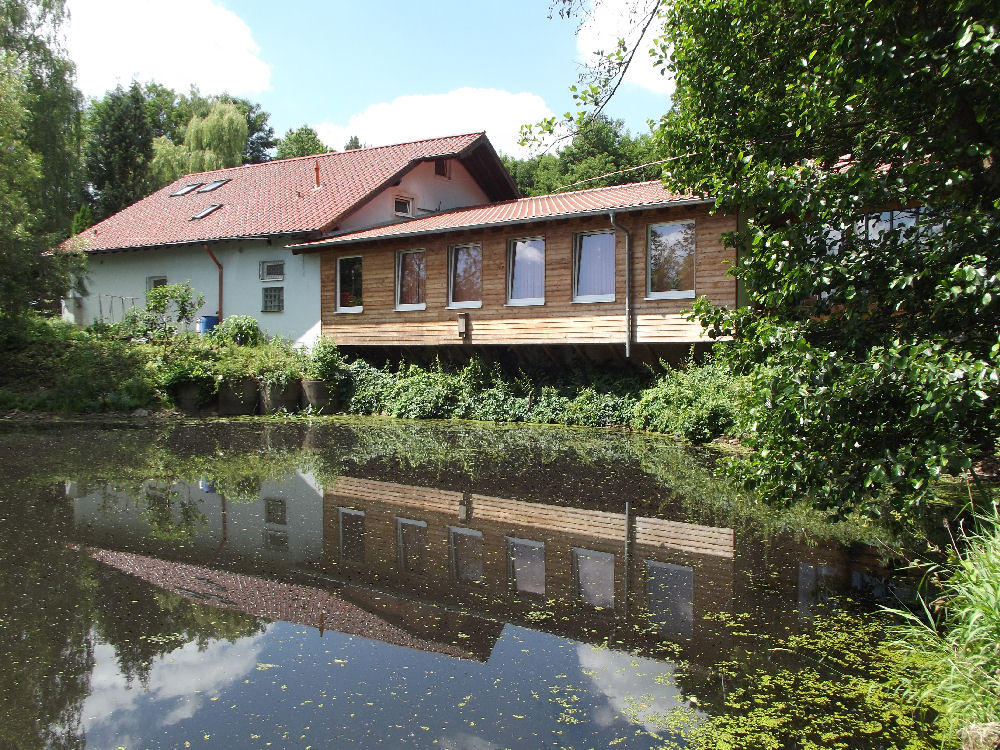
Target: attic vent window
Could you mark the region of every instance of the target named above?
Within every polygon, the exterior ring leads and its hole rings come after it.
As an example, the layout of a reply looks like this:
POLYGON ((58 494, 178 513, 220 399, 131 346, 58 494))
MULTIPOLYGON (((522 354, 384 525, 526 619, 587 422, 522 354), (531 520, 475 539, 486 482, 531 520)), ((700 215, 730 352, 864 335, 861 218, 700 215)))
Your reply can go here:
POLYGON ((186 195, 202 185, 203 183, 190 183, 170 194, 170 197, 174 197, 186 195))
POLYGON ((284 279, 284 261, 260 261, 259 274, 261 281, 279 281, 284 279))
POLYGON ((394 213, 399 216, 404 216, 408 217, 412 216, 412 199, 407 197, 394 197, 394 213))
POLYGON ((223 204, 212 204, 201 211, 192 216, 190 220, 198 220, 204 218, 218 209, 222 207, 223 204))
POLYGON ((436 159, 434 162, 434 171, 435 175, 447 178, 449 177, 448 161, 444 159, 436 159))
POLYGON ((223 178, 211 182, 204 185, 197 190, 198 193, 206 193, 214 190, 229 182, 231 178, 223 178))

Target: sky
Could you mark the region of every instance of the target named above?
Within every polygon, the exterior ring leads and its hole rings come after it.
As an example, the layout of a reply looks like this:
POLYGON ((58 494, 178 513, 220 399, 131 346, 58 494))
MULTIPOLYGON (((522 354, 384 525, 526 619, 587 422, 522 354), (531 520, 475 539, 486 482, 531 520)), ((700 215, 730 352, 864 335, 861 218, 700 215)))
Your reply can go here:
MULTIPOLYGON (((99 97, 118 84, 155 81, 185 93, 193 84, 204 94, 227 93, 260 102, 278 136, 308 123, 331 148, 341 149, 352 134, 369 146, 485 130, 498 152, 521 157, 529 154, 517 143, 521 125, 575 109, 569 87, 576 83, 582 62, 597 49, 611 49, 619 35, 628 30, 628 7, 650 0, 601 0, 588 23, 578 30, 578 19, 549 18, 548 0, 441 0, 419 3, 324 0, 170 0, 67 0, 70 19, 64 28, 66 49, 77 66, 77 85, 86 97, 99 97)), ((646 39, 630 74, 606 111, 624 122, 633 135, 648 131, 647 120, 659 118, 668 108, 672 83, 648 62, 646 39)))

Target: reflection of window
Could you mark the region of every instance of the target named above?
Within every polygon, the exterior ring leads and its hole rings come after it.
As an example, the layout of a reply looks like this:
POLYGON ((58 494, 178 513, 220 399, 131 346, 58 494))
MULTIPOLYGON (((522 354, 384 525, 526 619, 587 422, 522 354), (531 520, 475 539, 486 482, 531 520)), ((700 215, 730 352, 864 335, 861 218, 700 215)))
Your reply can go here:
POLYGON ((647 599, 649 611, 652 619, 664 633, 685 637, 691 637, 693 630, 693 600, 694 578, 693 568, 666 563, 646 561, 647 589, 647 599))
POLYGON ((600 607, 614 607, 614 555, 610 553, 573 548, 573 573, 577 594, 584 603, 600 607))
POLYGON ((397 255, 396 310, 425 310, 425 254, 423 250, 400 251, 397 255))
POLYGON ((146 289, 148 291, 156 287, 168 285, 167 276, 149 276, 146 280, 146 289))
POLYGON ((514 591, 537 594, 545 594, 545 574, 544 543, 535 541, 508 537, 508 575, 510 584, 514 591))
POLYGON ((284 304, 283 301, 283 287, 264 287, 262 290, 262 301, 261 312, 282 312, 284 304))
POLYGON ((647 298, 693 298, 695 294, 695 221, 679 221, 669 223, 649 225, 647 240, 647 298))
POLYGON ((508 247, 508 305, 527 305, 544 304, 545 254, 545 238, 531 238, 511 240, 508 247))
POLYGON ((615 232, 594 232, 577 234, 575 240, 573 262, 573 300, 577 302, 591 302, 614 301, 615 289, 615 232))
POLYGON ((828 565, 803 562, 799 562, 798 569, 798 601, 800 614, 807 614, 811 605, 828 600, 832 591, 836 590, 840 583, 840 571, 835 567, 828 565))
POLYGON ((418 574, 424 572, 424 559, 426 548, 426 522, 397 517, 397 545, 399 566, 403 572, 418 574))
POLYGON ((265 501, 265 519, 266 523, 280 525, 287 525, 286 499, 280 498, 267 498, 265 501))
POLYGON ((365 516, 364 512, 348 508, 338 508, 340 527, 340 535, 339 542, 341 559, 354 562, 364 562, 364 536, 365 516))
POLYGON ((476 244, 451 247, 449 254, 449 307, 457 308, 474 307, 480 307, 482 303, 482 255, 481 246, 476 244))
POLYGON ((484 576, 483 563, 483 536, 482 532, 460 527, 449 527, 449 543, 452 575, 455 580, 470 582, 481 582, 484 576))
POLYGON ((350 313, 362 311, 362 258, 358 256, 337 259, 337 299, 336 308, 337 312, 350 313))
POLYGON ((286 550, 288 547, 288 534, 282 531, 264 530, 264 542, 265 548, 275 550, 286 550))

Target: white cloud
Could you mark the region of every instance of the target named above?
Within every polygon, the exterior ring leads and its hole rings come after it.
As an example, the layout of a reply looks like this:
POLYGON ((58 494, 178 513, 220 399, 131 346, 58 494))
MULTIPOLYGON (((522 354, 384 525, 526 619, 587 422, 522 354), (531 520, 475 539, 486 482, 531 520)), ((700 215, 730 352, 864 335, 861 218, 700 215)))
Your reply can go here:
POLYGON ((271 66, 262 60, 248 25, 236 14, 208 0, 172 0, 168 4, 151 0, 68 0, 70 19, 66 27, 66 44, 69 55, 77 66, 77 85, 85 95, 99 97, 119 83, 126 87, 134 78, 142 83, 153 80, 185 94, 193 83, 204 94, 227 92, 234 95, 256 95, 270 88, 271 66))
MULTIPOLYGON (((592 0, 590 16, 577 33, 577 48, 581 62, 588 64, 593 62, 597 53, 602 51, 606 53, 614 51, 619 38, 623 38, 630 48, 641 30, 636 25, 639 19, 644 17, 653 4, 652 0, 592 0)), ((660 94, 671 95, 675 87, 674 78, 668 73, 664 75, 662 66, 654 66, 649 53, 655 39, 663 28, 655 19, 641 40, 625 78, 625 82, 660 94)))
POLYGON ((329 146, 340 150, 352 135, 357 135, 365 146, 375 146, 471 132, 485 131, 497 151, 512 156, 524 156, 528 153, 517 144, 521 125, 536 122, 553 114, 540 96, 529 93, 513 93, 502 90, 466 87, 442 94, 401 96, 389 102, 377 103, 350 117, 347 123, 324 122, 314 126, 321 139, 329 146))

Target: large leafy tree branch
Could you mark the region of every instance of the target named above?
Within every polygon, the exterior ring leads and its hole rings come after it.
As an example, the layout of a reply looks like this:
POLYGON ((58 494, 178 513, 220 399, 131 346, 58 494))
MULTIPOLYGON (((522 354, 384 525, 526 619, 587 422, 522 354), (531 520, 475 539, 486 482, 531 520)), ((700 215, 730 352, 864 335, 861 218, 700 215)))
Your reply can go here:
POLYGON ((715 196, 717 208, 742 215, 741 229, 727 240, 739 248, 739 263, 731 270, 746 290, 746 305, 731 311, 699 302, 695 309, 714 336, 731 337, 730 361, 754 373, 749 440, 756 451, 740 468, 747 483, 771 498, 789 502, 804 496, 837 508, 859 506, 876 513, 891 498, 911 508, 931 496, 934 477, 967 470, 978 454, 994 450, 997 437, 1000 267, 1000 145, 998 55, 1000 12, 994 3, 946 0, 915 5, 901 2, 857 3, 846 0, 679 0, 667 7, 660 47, 676 77, 677 93, 657 132, 663 152, 683 155, 664 168, 669 186, 715 196), (920 207, 919 220, 912 214, 882 212, 920 207))

